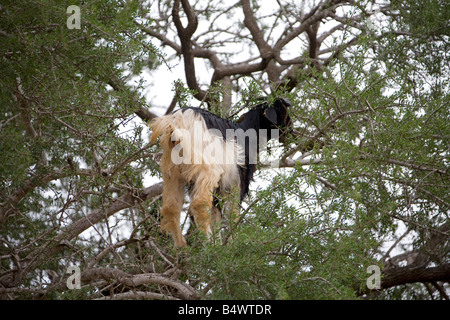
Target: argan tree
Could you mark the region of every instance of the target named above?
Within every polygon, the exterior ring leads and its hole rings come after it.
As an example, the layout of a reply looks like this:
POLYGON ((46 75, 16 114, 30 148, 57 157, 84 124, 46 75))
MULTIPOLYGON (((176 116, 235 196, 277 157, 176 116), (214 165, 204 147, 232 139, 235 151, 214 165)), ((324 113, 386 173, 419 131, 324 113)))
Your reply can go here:
POLYGON ((80 2, 33 0, 5 2, 0 5, 0 175, 0 298, 9 299, 449 299, 450 264, 449 181, 449 5, 443 0, 356 1, 352 0, 270 1, 151 1, 129 0, 80 2), (272 143, 259 160, 257 175, 237 221, 225 221, 223 229, 208 243, 192 228, 187 211, 183 223, 189 248, 175 249, 171 239, 160 232, 159 215, 162 185, 159 167, 160 147, 148 144, 151 129, 146 125, 150 119, 186 105, 200 106, 233 121, 263 97, 268 100, 282 96, 292 101, 293 132, 284 144, 272 143), (179 81, 165 83, 174 95, 153 101, 145 93, 157 96, 147 79, 162 79, 177 65, 184 66, 179 81))

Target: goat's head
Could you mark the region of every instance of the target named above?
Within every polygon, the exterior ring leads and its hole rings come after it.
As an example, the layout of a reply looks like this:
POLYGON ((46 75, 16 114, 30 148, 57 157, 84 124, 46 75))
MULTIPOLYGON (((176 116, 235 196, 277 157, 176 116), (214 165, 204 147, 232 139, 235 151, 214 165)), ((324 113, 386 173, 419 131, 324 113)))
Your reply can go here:
POLYGON ((288 109, 291 105, 290 101, 284 98, 277 98, 273 103, 269 105, 268 103, 263 104, 264 111, 263 114, 265 119, 264 122, 266 122, 264 126, 267 128, 276 128, 280 130, 279 139, 284 145, 288 134, 292 132, 292 123, 291 119, 289 115, 288 109))

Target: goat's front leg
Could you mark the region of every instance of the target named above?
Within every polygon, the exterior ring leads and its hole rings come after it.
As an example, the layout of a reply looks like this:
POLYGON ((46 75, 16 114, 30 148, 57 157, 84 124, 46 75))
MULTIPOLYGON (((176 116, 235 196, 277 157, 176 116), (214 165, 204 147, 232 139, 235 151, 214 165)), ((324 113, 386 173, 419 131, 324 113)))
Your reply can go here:
POLYGON ((180 225, 180 212, 181 212, 184 200, 184 189, 185 185, 183 180, 176 177, 170 177, 166 174, 163 174, 163 179, 164 183, 162 196, 163 200, 163 206, 161 210, 162 219, 161 224, 161 229, 167 233, 170 233, 177 247, 184 247, 187 245, 182 233, 180 225))

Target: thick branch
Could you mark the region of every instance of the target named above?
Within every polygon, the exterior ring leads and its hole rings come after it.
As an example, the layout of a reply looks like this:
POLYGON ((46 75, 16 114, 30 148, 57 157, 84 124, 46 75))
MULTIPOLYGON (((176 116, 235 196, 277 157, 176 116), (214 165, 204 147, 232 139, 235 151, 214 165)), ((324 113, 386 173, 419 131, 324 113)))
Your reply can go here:
POLYGON ((139 106, 138 112, 137 110, 135 113, 136 115, 140 117, 143 121, 148 122, 154 118, 158 117, 157 116, 157 115, 153 113, 143 106, 139 106))
POLYGON ((216 68, 212 78, 211 83, 213 83, 222 79, 225 77, 235 75, 237 74, 242 75, 248 75, 260 71, 264 70, 268 64, 269 60, 262 60, 261 62, 252 64, 245 63, 241 63, 225 65, 220 67, 216 68))
POLYGON ((243 0, 241 2, 245 18, 244 19, 244 23, 246 27, 250 32, 263 60, 270 60, 273 56, 272 49, 264 39, 263 33, 259 27, 255 18, 253 14, 253 10, 251 7, 249 0, 243 0))
POLYGON ((95 224, 123 209, 129 208, 137 204, 152 198, 162 193, 163 184, 161 182, 135 193, 130 193, 116 199, 108 209, 99 209, 95 210, 90 214, 80 219, 68 226, 66 230, 62 231, 59 235, 55 237, 55 241, 58 243, 71 240, 90 227, 95 224))
POLYGON ((197 99, 201 101, 208 101, 207 93, 201 89, 197 81, 194 60, 191 37, 197 29, 198 23, 196 15, 189 4, 188 0, 180 0, 175 0, 173 5, 172 16, 175 25, 181 42, 181 51, 184 59, 185 73, 187 83, 190 89, 195 91, 194 96, 197 99), (188 17, 188 23, 187 27, 183 27, 180 17, 179 11, 180 9, 180 1, 182 2, 183 9, 188 17))
POLYGON ((98 268, 94 269, 89 269, 83 272, 81 277, 82 281, 92 281, 101 278, 107 280, 113 279, 130 288, 135 288, 147 284, 165 285, 176 289, 180 295, 182 299, 196 299, 197 297, 196 291, 189 285, 176 279, 172 279, 163 275, 154 273, 148 273, 132 275, 118 269, 108 268, 98 268))
POLYGON ((429 268, 422 266, 421 267, 411 266, 384 269, 383 273, 384 277, 382 278, 381 285, 382 289, 384 289, 399 285, 410 283, 423 282, 430 282, 441 281, 450 282, 450 264, 449 263, 445 264, 442 264, 435 267, 429 267, 429 268))
POLYGON ((320 45, 320 43, 317 38, 318 29, 321 22, 317 22, 308 27, 306 31, 309 41, 309 57, 312 59, 316 59, 319 51, 320 45))
POLYGON ((150 292, 133 290, 132 291, 128 291, 120 293, 115 293, 115 294, 111 296, 107 296, 100 298, 94 300, 178 300, 178 299, 162 294, 154 292, 150 292))

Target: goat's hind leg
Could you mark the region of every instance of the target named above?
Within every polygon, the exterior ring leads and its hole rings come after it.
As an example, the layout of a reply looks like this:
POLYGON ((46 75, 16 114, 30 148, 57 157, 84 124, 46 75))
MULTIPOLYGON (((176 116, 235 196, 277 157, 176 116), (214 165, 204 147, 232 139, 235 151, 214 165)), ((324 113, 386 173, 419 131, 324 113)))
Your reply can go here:
POLYGON ((187 245, 182 233, 180 225, 180 212, 181 212, 184 200, 184 182, 180 179, 169 178, 166 174, 163 178, 164 184, 162 197, 163 199, 163 206, 161 210, 162 219, 161 224, 161 229, 167 233, 170 233, 177 247, 184 247, 187 245))
POLYGON ((197 226, 206 236, 209 240, 212 233, 211 224, 211 220, 216 218, 212 216, 217 214, 217 212, 213 211, 213 192, 218 185, 219 178, 217 176, 216 178, 207 171, 209 170, 204 170, 197 179, 195 183, 193 192, 191 194, 191 199, 190 212, 194 217, 197 226))
POLYGON ((211 225, 211 216, 212 200, 212 196, 208 195, 206 190, 205 193, 197 193, 192 199, 191 204, 189 210, 191 214, 194 218, 197 226, 206 236, 208 240, 212 232, 211 225))

